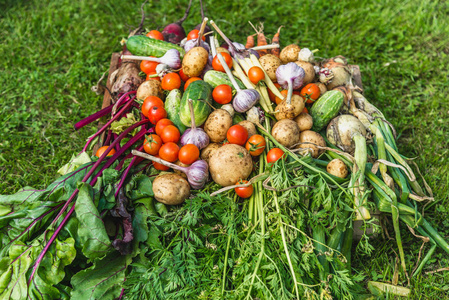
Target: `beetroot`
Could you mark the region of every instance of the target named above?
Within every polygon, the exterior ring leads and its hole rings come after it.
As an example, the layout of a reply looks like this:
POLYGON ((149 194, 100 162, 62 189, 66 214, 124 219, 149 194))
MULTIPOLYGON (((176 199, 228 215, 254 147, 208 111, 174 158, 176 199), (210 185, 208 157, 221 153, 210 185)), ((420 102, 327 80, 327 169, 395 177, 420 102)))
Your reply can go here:
POLYGON ((165 41, 170 42, 175 44, 179 44, 186 36, 186 32, 182 26, 183 21, 184 22, 187 17, 189 13, 192 1, 193 0, 190 0, 189 4, 185 12, 185 15, 178 21, 174 23, 172 23, 166 26, 162 32, 165 41))

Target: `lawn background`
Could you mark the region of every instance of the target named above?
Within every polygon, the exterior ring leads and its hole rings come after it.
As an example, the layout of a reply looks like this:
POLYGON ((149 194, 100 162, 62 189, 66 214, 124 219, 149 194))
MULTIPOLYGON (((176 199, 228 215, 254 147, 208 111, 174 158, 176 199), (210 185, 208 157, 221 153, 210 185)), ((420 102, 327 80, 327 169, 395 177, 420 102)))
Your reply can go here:
MULTIPOLYGON (((425 216, 449 239, 449 158, 448 126, 449 116, 449 1, 329 1, 325 0, 287 1, 217 1, 205 0, 207 16, 212 19, 233 39, 244 43, 247 35, 253 32, 247 21, 264 22, 266 36, 270 39, 280 25, 284 25, 281 31, 281 46, 293 43, 312 49, 320 49, 318 56, 329 57, 341 54, 347 57, 351 64, 360 64, 366 97, 381 109, 398 131, 400 152, 409 157, 414 157, 427 181, 434 191, 436 201, 426 206, 425 216)), ((54 180, 57 169, 82 148, 84 140, 95 131, 95 125, 75 132, 72 124, 100 108, 103 99, 89 90, 108 68, 111 54, 121 49, 118 41, 140 22, 140 1, 70 1, 66 0, 44 1, 28 1, 0 0, 0 87, 0 194, 11 194, 27 184, 40 189, 54 180)), ((371 279, 388 282, 392 278, 395 260, 395 241, 380 241, 371 257, 357 257, 352 261, 357 270, 363 272, 371 279)), ((149 29, 160 29, 182 16, 187 0, 151 1, 144 7, 147 15, 145 27, 149 29)), ((412 282, 414 299, 438 299, 449 295, 449 272, 440 272, 421 276, 412 282)), ((409 270, 413 269, 421 242, 402 227, 409 270)), ((437 251, 430 263, 425 267, 424 272, 448 266, 448 255, 437 251)), ((194 1, 190 16, 184 24, 187 32, 200 22, 199 1, 194 1)), ((407 283, 401 275, 400 284, 407 283)))

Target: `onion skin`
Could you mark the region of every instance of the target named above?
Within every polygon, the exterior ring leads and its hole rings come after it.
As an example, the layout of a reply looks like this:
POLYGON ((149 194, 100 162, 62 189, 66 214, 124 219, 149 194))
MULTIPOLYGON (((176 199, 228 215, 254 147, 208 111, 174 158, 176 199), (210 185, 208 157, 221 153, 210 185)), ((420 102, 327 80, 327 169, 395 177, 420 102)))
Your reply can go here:
POLYGON ((202 128, 190 128, 185 131, 181 137, 180 142, 182 146, 189 144, 192 144, 198 147, 199 151, 200 150, 206 147, 210 142, 209 136, 206 133, 202 128))
POLYGON ((348 153, 353 154, 355 150, 355 144, 353 138, 355 134, 361 134, 362 136, 366 136, 366 130, 363 124, 355 117, 351 115, 341 115, 331 120, 327 127, 326 136, 330 143, 336 146, 342 150, 348 153))

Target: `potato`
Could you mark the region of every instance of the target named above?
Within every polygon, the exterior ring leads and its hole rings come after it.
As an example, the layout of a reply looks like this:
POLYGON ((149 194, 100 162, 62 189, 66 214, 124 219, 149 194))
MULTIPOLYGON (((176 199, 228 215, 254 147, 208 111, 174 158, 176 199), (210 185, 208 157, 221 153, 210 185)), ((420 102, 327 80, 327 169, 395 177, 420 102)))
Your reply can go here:
POLYGON ((297 124, 299 128, 300 131, 310 130, 312 128, 313 124, 313 118, 307 113, 300 113, 294 120, 297 124))
POLYGON ((301 49, 300 47, 294 44, 291 44, 282 49, 281 53, 280 54, 280 60, 281 60, 283 64, 285 64, 289 62, 294 62, 298 60, 298 56, 299 52, 301 49))
POLYGON ((327 172, 333 175, 341 178, 345 178, 348 174, 348 169, 344 162, 340 159, 334 159, 328 163, 327 168, 327 172))
POLYGON ((259 61, 265 71, 270 79, 274 82, 277 82, 276 74, 276 70, 281 64, 281 60, 277 57, 276 56, 271 54, 267 54, 259 58, 259 61))
POLYGON ((313 82, 316 76, 315 74, 315 70, 312 64, 313 63, 302 61, 295 61, 295 64, 304 69, 305 72, 305 76, 303 80, 303 85, 306 85, 313 82))
POLYGON ((275 117, 277 120, 288 119, 293 119, 297 116, 303 111, 305 106, 304 101, 304 100, 301 96, 294 94, 293 94, 291 98, 291 104, 287 104, 287 99, 283 100, 277 107, 276 105, 275 111, 278 111, 275 113, 275 117))
POLYGON ((316 145, 323 147, 327 146, 326 145, 324 138, 319 134, 316 132, 309 130, 307 130, 300 133, 299 142, 304 144, 297 145, 299 146, 295 147, 298 149, 303 148, 304 150, 302 153, 303 155, 307 153, 311 153, 312 157, 316 158, 323 153, 324 153, 325 150, 317 148, 316 145))
POLYGON ((327 93, 327 88, 325 84, 320 82, 315 82, 315 84, 319 87, 320 91, 320 95, 323 95, 326 91, 327 93))
MULTIPOLYGON (((174 173, 181 176, 182 177, 187 180, 187 175, 183 172, 179 170, 174 170, 174 173)), ((190 166, 181 162, 182 161, 177 160, 177 161, 173 163, 175 164, 182 167, 187 167, 190 166)))
POLYGON ((240 125, 247 129, 248 133, 248 138, 252 136, 257 134, 256 128, 254 124, 251 122, 246 120, 238 123, 238 125, 240 125))
POLYGON ((182 63, 182 69, 185 75, 189 77, 196 77, 201 75, 203 70, 207 64, 208 60, 208 52, 204 48, 200 47, 196 47, 188 51, 184 57, 182 63))
POLYGON ((182 203, 189 197, 190 193, 190 186, 187 180, 180 176, 176 174, 171 173, 169 174, 164 174, 159 176, 154 179, 152 187, 153 189, 155 199, 160 202, 169 205, 178 205, 182 203))
POLYGON ((210 144, 203 149, 202 148, 201 155, 201 159, 209 163, 210 156, 212 155, 214 151, 221 147, 221 145, 217 143, 210 143, 210 144))
POLYGON ((228 186, 236 184, 241 179, 246 179, 251 174, 253 167, 252 159, 248 151, 242 146, 234 144, 227 144, 214 151, 209 160, 209 168, 213 181, 222 186, 228 186))
POLYGON ((216 143, 221 142, 226 139, 226 135, 228 130, 232 125, 232 118, 228 111, 221 109, 217 109, 211 113, 205 122, 204 129, 211 141, 216 143))
POLYGON ((230 54, 230 53, 226 48, 222 47, 217 47, 216 50, 217 53, 225 52, 226 53, 230 54))
POLYGON ((161 86, 161 82, 157 80, 147 80, 142 83, 137 90, 136 97, 140 100, 145 100, 147 97, 152 96, 156 96, 162 99, 164 95, 163 90, 161 86))
POLYGON ((285 147, 289 148, 298 143, 299 141, 300 133, 299 128, 296 122, 292 120, 288 119, 284 119, 277 122, 273 127, 271 133, 275 139, 285 147))

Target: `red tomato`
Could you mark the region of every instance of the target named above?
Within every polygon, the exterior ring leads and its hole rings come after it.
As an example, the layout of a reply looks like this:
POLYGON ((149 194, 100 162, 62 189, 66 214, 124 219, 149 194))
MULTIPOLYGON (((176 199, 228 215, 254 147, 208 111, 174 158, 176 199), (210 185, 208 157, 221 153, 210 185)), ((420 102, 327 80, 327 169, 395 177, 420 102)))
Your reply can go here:
POLYGON ((164 37, 162 33, 156 30, 152 30, 146 34, 146 36, 154 39, 161 40, 163 41, 164 39, 164 37))
POLYGON ((184 88, 184 92, 190 84, 190 83, 195 81, 202 80, 200 77, 192 77, 188 79, 185 83, 184 88))
MULTIPOLYGON (((191 31, 190 31, 187 36, 187 40, 198 39, 199 34, 199 30, 195 29, 191 31)), ((205 38, 206 39, 204 35, 202 37, 203 42, 204 40, 205 42, 205 38)))
MULTIPOLYGON (((234 188, 235 191, 238 196, 242 198, 250 198, 253 193, 253 186, 251 185, 247 187, 238 187, 234 188)), ((240 181, 235 184, 238 185, 249 183, 248 182, 247 180, 240 180, 240 181)))
POLYGON ((170 125, 174 125, 172 121, 168 119, 165 118, 158 121, 155 127, 156 134, 161 137, 162 131, 166 126, 170 125))
POLYGON ((216 87, 215 87, 212 94, 214 101, 220 104, 226 104, 232 101, 233 96, 232 93, 232 89, 229 85, 225 84, 223 84, 216 87))
POLYGON ((157 71, 156 70, 156 68, 159 63, 156 62, 143 60, 144 61, 141 61, 140 67, 141 71, 148 75, 149 73, 157 71))
MULTIPOLYGON (((109 146, 105 145, 107 146, 103 146, 98 149, 95 155, 95 156, 99 157, 103 155, 103 154, 107 149, 109 146)), ((115 154, 116 152, 116 150, 115 149, 111 149, 107 155, 107 156, 111 156, 115 154)))
POLYGON ((163 106, 152 106, 148 113, 148 118, 152 124, 156 125, 158 121, 167 117, 167 113, 163 106))
POLYGON ((161 82, 162 89, 170 91, 174 89, 179 89, 181 85, 181 80, 180 76, 176 73, 167 73, 163 78, 161 82))
POLYGON ((248 74, 247 74, 249 78, 252 83, 257 84, 259 81, 264 79, 265 78, 265 74, 263 70, 259 67, 257 66, 253 66, 248 70, 248 74))
POLYGON ((262 154, 266 146, 266 142, 264 138, 260 135, 256 135, 258 134, 251 136, 248 140, 245 147, 250 153, 253 156, 258 156, 262 154))
MULTIPOLYGON (((269 97, 272 102, 276 103, 275 98, 276 100, 276 97, 274 93, 270 91, 272 90, 268 89, 268 91, 269 97)), ((275 83, 274 84, 278 89, 280 91, 282 90, 281 86, 279 85, 281 84, 275 83)))
POLYGON ((160 158, 166 161, 170 162, 174 162, 178 159, 179 147, 178 145, 172 142, 168 142, 168 143, 163 144, 161 148, 159 150, 159 154, 160 158))
POLYGON ((304 107, 303 112, 304 113, 308 113, 308 111, 307 107, 304 107))
POLYGON ((200 152, 197 146, 192 144, 187 144, 181 148, 178 154, 178 159, 183 163, 189 165, 196 161, 199 158, 200 152))
POLYGON ((317 84, 311 83, 301 89, 300 94, 305 100, 306 98, 306 103, 312 103, 316 101, 320 96, 320 89, 317 84))
POLYGON ((148 73, 146 79, 147 80, 156 80, 161 81, 160 77, 156 75, 158 74, 154 71, 152 71, 148 73))
POLYGON ((158 135, 154 134, 150 134, 150 135, 145 136, 144 145, 144 151, 149 154, 152 155, 157 155, 161 146, 162 146, 162 141, 160 137, 158 135))
POLYGON ((243 146, 246 142, 248 138, 248 131, 242 126, 237 124, 230 127, 227 132, 227 140, 232 144, 237 144, 243 146))
POLYGON ((150 110, 153 106, 164 107, 164 103, 159 97, 153 96, 148 96, 144 101, 141 107, 142 114, 146 117, 148 118, 149 112, 150 110))
MULTIPOLYGON (((153 162, 153 166, 156 170, 165 171, 169 170, 169 167, 166 166, 156 162, 153 162)), ((157 155, 154 155, 159 158, 161 158, 157 155)))
MULTIPOLYGON (((225 72, 225 70, 222 65, 217 55, 213 58, 212 65, 213 69, 217 71, 225 72)), ((229 68, 232 68, 233 62, 232 63, 232 58, 229 53, 224 52, 220 52, 229 68)))
POLYGON ((278 148, 272 148, 267 154, 267 162, 269 163, 273 163, 275 162, 282 157, 283 157, 284 153, 283 150, 282 150, 278 148))
POLYGON ((183 70, 181 69, 179 72, 179 74, 181 78, 184 82, 187 82, 190 77, 184 74, 183 70))
POLYGON ((176 143, 179 141, 180 137, 180 132, 177 127, 176 127, 173 125, 168 125, 163 128, 163 129, 160 136, 163 142, 166 143, 171 142, 176 143))

